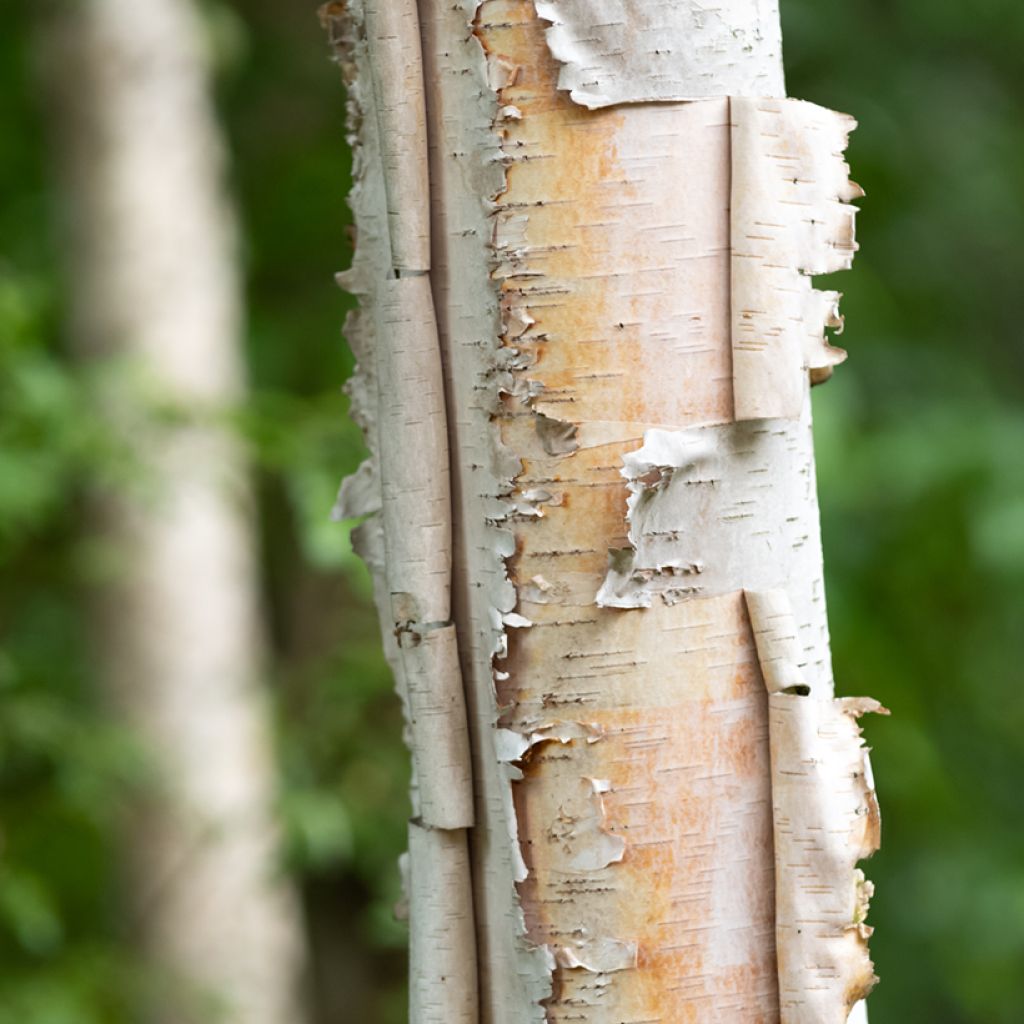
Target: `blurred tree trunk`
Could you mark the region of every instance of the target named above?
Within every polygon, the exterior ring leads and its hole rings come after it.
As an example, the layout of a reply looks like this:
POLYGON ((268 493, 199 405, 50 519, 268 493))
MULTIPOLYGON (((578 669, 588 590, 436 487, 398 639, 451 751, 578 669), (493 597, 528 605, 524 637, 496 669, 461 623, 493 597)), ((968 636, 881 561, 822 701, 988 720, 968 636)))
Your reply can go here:
POLYGON ((275 1024, 300 1020, 297 984, 302 943, 296 903, 281 874, 274 810, 275 775, 267 696, 261 686, 263 650, 250 497, 243 452, 227 417, 243 395, 241 302, 235 222, 224 191, 224 152, 211 100, 207 43, 197 11, 189 0, 84 0, 56 5, 49 59, 68 205, 72 344, 84 365, 105 365, 102 414, 132 453, 122 473, 99 489, 89 525, 107 557, 107 574, 95 607, 99 674, 113 708, 141 743, 155 770, 128 823, 124 841, 132 919, 145 954, 161 979, 146 1018, 164 1024, 198 1024, 206 1020, 275 1024))
POLYGON ((854 866, 877 843, 877 814, 856 718, 875 703, 834 700, 822 575, 808 389, 844 355, 824 342, 825 326, 839 326, 836 293, 812 291, 808 275, 845 268, 853 257, 853 186, 841 157, 852 120, 784 96, 778 9, 766 0, 742 0, 710 10, 697 0, 632 5, 618 0, 344 0, 322 9, 348 81, 355 164, 356 260, 341 282, 362 301, 346 332, 360 360, 351 398, 373 456, 341 492, 340 516, 370 515, 357 536, 375 576, 384 636, 408 714, 414 778, 409 864, 412 1020, 431 1024, 680 1021, 845 1022, 873 981, 864 916, 870 888, 854 866))

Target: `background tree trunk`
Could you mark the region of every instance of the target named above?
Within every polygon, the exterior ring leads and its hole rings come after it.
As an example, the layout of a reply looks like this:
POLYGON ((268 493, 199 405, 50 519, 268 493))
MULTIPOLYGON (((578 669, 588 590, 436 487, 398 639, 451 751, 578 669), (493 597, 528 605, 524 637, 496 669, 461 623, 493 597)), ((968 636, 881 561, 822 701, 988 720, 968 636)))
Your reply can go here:
POLYGON ((362 529, 400 689, 406 700, 417 780, 410 872, 413 1020, 554 1021, 845 1021, 873 982, 864 917, 870 888, 854 865, 877 845, 877 811, 856 718, 877 704, 833 699, 811 437, 809 387, 844 356, 824 341, 825 326, 839 326, 836 293, 813 291, 807 276, 848 267, 854 251, 852 199, 860 194, 841 159, 852 120, 784 97, 778 12, 772 2, 627 4, 617 0, 349 0, 323 9, 346 68, 358 161, 353 203, 358 232, 356 264, 342 280, 363 302, 348 332, 361 364, 352 401, 375 455, 342 494, 341 515, 375 513, 362 529), (453 691, 451 660, 423 656, 425 636, 445 630, 455 623, 467 713, 453 691), (449 782, 442 796, 457 803, 470 766, 457 760, 468 720, 476 816, 443 812, 434 776, 449 782), (449 457, 454 545, 447 547, 449 457), (422 146, 429 147, 429 183, 423 180, 422 146), (448 447, 433 424, 446 414, 448 447), (472 901, 458 883, 469 867, 472 901), (443 362, 445 402, 435 393, 443 362))
POLYGON ((295 902, 279 874, 276 826, 273 819, 274 769, 266 701, 260 685, 262 644, 249 491, 243 454, 226 417, 242 396, 240 291, 234 219, 223 192, 224 153, 211 106, 206 42, 195 8, 186 0, 90 0, 58 7, 50 67, 58 100, 59 141, 68 188, 73 344, 84 363, 103 361, 116 368, 102 411, 145 469, 143 485, 113 482, 97 496, 92 526, 112 564, 97 603, 99 673, 111 703, 150 756, 155 776, 128 824, 125 842, 132 916, 147 956, 166 981, 150 1009, 150 1019, 173 1024, 211 1019, 270 1024, 302 1019, 296 997, 301 943, 295 902))

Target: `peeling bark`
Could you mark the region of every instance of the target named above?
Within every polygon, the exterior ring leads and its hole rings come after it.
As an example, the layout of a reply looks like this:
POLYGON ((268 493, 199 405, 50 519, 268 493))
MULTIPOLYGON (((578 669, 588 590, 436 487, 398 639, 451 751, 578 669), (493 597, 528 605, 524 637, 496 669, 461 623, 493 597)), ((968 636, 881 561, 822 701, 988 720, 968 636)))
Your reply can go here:
POLYGON ((827 370, 845 359, 847 353, 824 342, 825 327, 842 328, 838 292, 813 290, 809 276, 850 269, 855 251, 853 200, 864 194, 849 178, 849 169, 841 157, 856 121, 806 102, 792 100, 734 99, 732 103, 732 194, 731 261, 733 368, 736 419, 797 418, 804 407, 807 375, 827 370))
POLYGON ((536 9, 541 18, 552 23, 545 36, 552 54, 561 65, 557 87, 570 91, 573 100, 591 109, 622 103, 690 100, 724 95, 766 97, 784 96, 781 54, 781 37, 776 0, 733 0, 715 4, 700 0, 646 0, 641 5, 622 0, 537 0, 536 9))
POLYGON ((371 517, 359 528, 371 573, 387 652, 406 715, 407 737, 413 752, 412 819, 409 826, 410 1020, 415 1024, 473 1024, 477 1019, 477 965, 467 833, 474 816, 466 706, 451 608, 452 517, 447 419, 440 348, 430 282, 430 228, 424 95, 418 14, 414 0, 353 0, 325 5, 320 11, 349 87, 350 142, 356 155, 352 204, 359 236, 355 262, 338 281, 361 299, 361 308, 345 327, 360 363, 350 387, 353 408, 372 452, 352 484, 342 486, 335 517, 366 513, 371 517))
POLYGON ((846 1023, 855 1004, 866 997, 877 980, 866 946, 872 930, 865 922, 873 887, 855 865, 879 849, 880 819, 868 754, 857 721, 866 712, 889 714, 877 701, 865 698, 835 699, 812 692, 797 664, 796 628, 788 599, 782 591, 747 593, 746 600, 768 693, 775 851, 776 932, 781 1024, 846 1023))
MULTIPOLYGON (((469 846, 482 1022, 783 1021, 794 996, 776 953, 777 917, 788 896, 776 892, 779 821, 773 807, 767 655, 752 631, 743 592, 781 591, 794 618, 788 657, 821 708, 833 700, 807 388, 839 358, 822 336, 837 320, 835 294, 813 292, 808 276, 850 262, 854 195, 842 158, 850 120, 783 97, 777 12, 771 0, 748 0, 712 10, 691 2, 628 5, 616 0, 420 0, 431 206, 430 283, 444 375, 452 503, 452 607, 465 689, 475 810, 469 846)), ((380 392, 396 398, 406 386, 377 359, 380 392)), ((412 534, 391 544, 407 565, 417 558, 412 534)), ((345 494, 346 504, 363 505, 369 470, 345 494)), ((371 246, 379 245, 381 216, 365 215, 371 246)), ((377 284, 359 292, 375 309, 383 299, 377 284)), ((356 191, 357 224, 366 186, 363 163, 356 191)), ((378 453, 391 443, 379 426, 378 453)))
POLYGON ((607 607, 646 607, 657 599, 667 603, 734 592, 739 581, 750 587, 774 586, 791 581, 801 663, 817 687, 830 686, 828 638, 824 622, 824 589, 808 406, 804 415, 799 421, 763 420, 693 428, 685 431, 648 430, 642 447, 624 454, 621 475, 628 481, 627 519, 629 548, 611 553, 609 571, 597 594, 597 604, 607 607))

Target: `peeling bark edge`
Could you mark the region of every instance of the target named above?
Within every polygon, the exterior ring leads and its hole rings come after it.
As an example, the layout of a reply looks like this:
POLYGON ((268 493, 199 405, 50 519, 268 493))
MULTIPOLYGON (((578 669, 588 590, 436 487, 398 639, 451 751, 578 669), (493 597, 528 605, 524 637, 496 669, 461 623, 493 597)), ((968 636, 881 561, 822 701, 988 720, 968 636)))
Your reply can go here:
POLYGON ((782 591, 745 592, 745 598, 768 696, 776 870, 776 938, 780 1000, 780 1024, 844 1024, 877 982, 866 944, 872 930, 865 922, 873 886, 855 865, 879 849, 880 817, 869 760, 856 719, 867 713, 889 714, 878 702, 867 698, 829 698, 812 694, 797 663, 796 627, 788 596, 782 591))
POLYGON ((856 207, 849 204, 865 194, 851 179, 843 154, 856 123, 853 118, 798 99, 730 98, 732 184, 731 189, 730 254, 734 411, 736 420, 800 417, 808 382, 820 383, 847 354, 825 341, 826 327, 842 331, 843 319, 839 313, 840 292, 814 290, 810 277, 850 269, 857 247, 855 236, 856 207))
POLYGON ((621 473, 628 486, 626 518, 630 548, 609 552, 609 571, 594 601, 601 607, 627 608, 648 607, 655 601, 671 604, 732 593, 745 588, 785 588, 796 612, 798 657, 796 661, 816 692, 831 694, 832 682, 827 636, 823 631, 823 569, 818 534, 810 408, 806 403, 800 420, 745 421, 678 431, 648 429, 642 447, 625 455, 621 473), (748 514, 756 502, 757 517, 748 514))
POLYGON ((473 493, 474 515, 460 521, 457 557, 472 557, 473 577, 467 580, 464 565, 457 566, 460 645, 472 731, 478 829, 473 832, 472 874, 480 943, 486 951, 478 965, 481 989, 481 1016, 490 1022, 516 1020, 544 1021, 544 1001, 550 994, 554 963, 551 952, 526 942, 526 924, 515 889, 521 866, 511 784, 517 770, 499 759, 496 749, 498 711, 496 686, 507 651, 507 629, 526 625, 514 612, 518 600, 505 566, 516 545, 507 523, 517 510, 512 484, 521 464, 503 445, 495 419, 503 386, 513 384, 509 353, 503 351, 497 294, 487 257, 494 204, 506 185, 495 121, 514 112, 499 110, 497 91, 507 70, 488 58, 477 31, 477 0, 426 0, 421 6, 431 158, 432 274, 449 398, 463 396, 448 424, 453 447, 460 450, 455 494, 473 493), (485 925, 497 919, 507 924, 496 932, 485 925))
POLYGON ((716 5, 691 0, 535 0, 537 15, 552 24, 546 34, 550 53, 562 66, 558 87, 569 92, 573 101, 590 109, 640 102, 672 102, 724 96, 785 96, 781 54, 781 33, 777 0, 734 0, 716 5))

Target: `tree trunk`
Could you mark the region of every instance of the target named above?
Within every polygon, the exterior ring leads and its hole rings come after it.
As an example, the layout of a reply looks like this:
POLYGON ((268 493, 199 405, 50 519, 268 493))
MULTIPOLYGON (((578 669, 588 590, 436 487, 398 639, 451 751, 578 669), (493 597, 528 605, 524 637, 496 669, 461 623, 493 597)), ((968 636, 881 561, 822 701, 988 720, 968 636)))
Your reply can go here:
POLYGON ((144 951, 164 980, 147 1018, 166 1024, 218 1020, 270 1024, 300 1020, 297 997, 300 939, 296 905, 280 874, 274 813, 274 769, 266 697, 261 689, 262 645, 250 499, 243 454, 226 416, 243 395, 240 301, 234 218, 223 193, 223 150, 211 104, 205 42, 196 11, 188 0, 88 0, 61 8, 49 57, 59 118, 59 146, 69 201, 73 344, 82 361, 107 363, 111 381, 102 412, 137 457, 138 466, 97 496, 91 526, 114 560, 96 607, 99 675, 114 708, 142 744, 157 774, 130 820, 125 840, 129 901, 144 951))
POLYGON ((363 301, 347 332, 361 363, 351 398, 374 455, 342 493, 339 515, 372 514, 361 529, 408 718, 417 780, 411 834, 412 1020, 508 1022, 773 1021, 804 1024, 845 1021, 874 982, 864 919, 870 888, 854 865, 877 846, 878 814, 856 718, 876 703, 833 699, 812 449, 809 389, 845 355, 824 341, 825 326, 839 326, 837 293, 813 291, 808 275, 848 267, 855 249, 851 200, 860 195, 842 158, 852 119, 784 97, 778 12, 772 0, 743 0, 712 10, 693 0, 634 5, 613 0, 350 0, 323 8, 347 73, 356 164, 357 261, 341 282, 363 301), (423 638, 446 631, 445 654, 458 642, 463 688, 456 691, 451 662, 423 655, 423 638), (438 814, 438 800, 458 801, 471 777, 474 813, 438 814), (466 730, 472 757, 458 760, 466 730))

